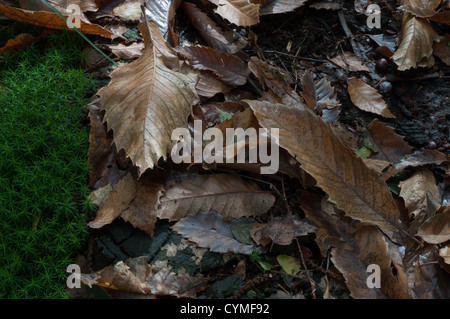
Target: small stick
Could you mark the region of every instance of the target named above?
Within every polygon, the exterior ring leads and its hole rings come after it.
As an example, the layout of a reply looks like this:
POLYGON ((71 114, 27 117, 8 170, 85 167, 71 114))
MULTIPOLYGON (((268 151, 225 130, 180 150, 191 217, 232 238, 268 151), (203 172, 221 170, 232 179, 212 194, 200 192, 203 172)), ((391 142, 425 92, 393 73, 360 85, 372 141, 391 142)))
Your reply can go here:
POLYGON ((353 38, 353 35, 346 22, 344 14, 342 10, 339 10, 338 13, 339 19, 342 27, 346 35, 349 39, 354 53, 361 58, 362 58, 361 52, 353 38))
POLYGON ((292 215, 292 213, 290 209, 289 204, 288 204, 285 192, 284 182, 284 178, 282 178, 282 188, 283 198, 289 215, 292 215))
POLYGON ((305 262, 301 248, 297 238, 296 239, 296 240, 300 255, 303 266, 305 268, 306 274, 307 277, 311 286, 312 293, 313 299, 316 299, 315 290, 315 284, 311 278, 305 262))

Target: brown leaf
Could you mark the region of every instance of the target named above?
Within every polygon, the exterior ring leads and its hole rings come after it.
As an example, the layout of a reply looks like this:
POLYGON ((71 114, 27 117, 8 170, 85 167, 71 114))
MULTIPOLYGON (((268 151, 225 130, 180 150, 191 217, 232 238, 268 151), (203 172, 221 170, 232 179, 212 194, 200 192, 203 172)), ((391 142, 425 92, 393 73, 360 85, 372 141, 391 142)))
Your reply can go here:
MULTIPOLYGON (((0 15, 14 20, 22 22, 40 26, 52 29, 62 29, 71 31, 75 30, 67 27, 67 23, 59 16, 55 13, 51 12, 37 11, 31 11, 18 8, 11 7, 1 4, 0 5, 0 15)), ((86 23, 85 21, 81 20, 80 22, 81 26, 79 29, 82 33, 88 34, 97 35, 110 38, 114 35, 111 32, 105 29, 98 25, 86 23)))
POLYGON ((176 48, 177 52, 189 61, 189 63, 194 69, 212 71, 215 75, 225 83, 232 86, 238 86, 243 85, 247 82, 247 78, 250 72, 245 63, 239 58, 237 56, 225 53, 218 50, 206 47, 198 47, 190 46, 188 47, 180 47, 176 48))
POLYGON ((1 47, 0 48, 0 56, 5 56, 5 54, 11 55, 11 54, 20 49, 28 46, 38 41, 38 40, 39 39, 34 37, 29 34, 21 34, 12 39, 8 40, 8 41, 5 46, 1 47))
POLYGON ((224 221, 224 217, 213 210, 209 211, 209 212, 201 211, 183 218, 172 227, 172 228, 186 238, 195 243, 200 247, 207 248, 214 252, 223 253, 250 254, 257 248, 252 245, 244 244, 235 239, 231 231, 230 224, 224 221))
POLYGON ((306 221, 297 219, 292 215, 284 215, 282 216, 276 217, 267 223, 264 224, 260 223, 256 223, 250 226, 250 234, 254 241, 259 245, 266 246, 271 242, 281 245, 290 245, 295 238, 300 236, 304 236, 310 233, 315 233, 316 227, 306 221))
MULTIPOLYGON (((234 102, 216 102, 212 101, 212 102, 205 103, 201 105, 203 111, 207 120, 210 125, 216 125, 222 122, 220 119, 220 114, 218 108, 220 111, 232 114, 240 112, 245 111, 245 107, 243 104, 234 102)), ((228 126, 231 127, 233 126, 228 126)))
POLYGON ((335 57, 329 60, 338 66, 347 71, 347 67, 350 72, 359 72, 361 71, 370 72, 370 69, 365 65, 363 63, 362 59, 351 52, 345 51, 343 56, 342 54, 335 57))
POLYGON ((381 95, 377 92, 378 91, 363 81, 354 77, 347 80, 348 84, 348 91, 350 95, 351 100, 355 106, 359 108, 364 111, 369 112, 380 115, 387 118, 395 118, 395 116, 391 113, 381 95))
POLYGON ((343 4, 341 3, 330 2, 324 1, 317 1, 312 3, 308 6, 311 8, 318 9, 335 10, 339 10, 343 8, 343 4))
POLYGON ((146 256, 131 258, 125 261, 121 261, 92 274, 82 274, 81 279, 84 283, 90 286, 94 284, 105 288, 144 295, 170 295, 178 297, 191 298, 195 298, 197 293, 205 289, 208 279, 201 276, 194 276, 178 275, 172 272, 168 268, 164 268, 157 271, 152 269, 150 265, 146 263, 146 256))
POLYGON ((265 213, 275 203, 275 197, 269 192, 261 190, 256 184, 236 176, 223 174, 215 174, 213 175, 199 175, 194 178, 186 180, 168 189, 164 195, 159 198, 158 213, 158 218, 168 219, 171 221, 180 219, 190 214, 200 211, 209 211, 213 209, 228 219, 252 216, 258 216, 265 213))
POLYGON ((394 129, 382 123, 378 119, 374 119, 368 126, 367 128, 370 134, 370 138, 371 142, 379 151, 371 158, 387 161, 394 164, 400 161, 405 155, 409 154, 413 151, 413 147, 412 147, 405 141, 403 137, 395 133, 394 129))
POLYGON ((137 58, 141 56, 142 56, 144 48, 144 43, 140 42, 142 43, 134 43, 128 46, 124 45, 125 44, 120 43, 116 45, 110 45, 108 46, 112 53, 118 57, 122 59, 127 59, 125 60, 137 58))
POLYGON ((333 132, 329 125, 313 113, 305 106, 288 106, 279 104, 273 105, 267 102, 245 101, 251 106, 260 124, 266 128, 279 128, 279 145, 284 148, 301 163, 303 169, 315 178, 319 187, 329 194, 330 198, 340 208, 353 218, 373 224, 383 228, 394 230, 401 227, 397 208, 387 185, 378 177, 377 173, 370 169, 346 147, 333 132))
POLYGON ((427 242, 431 244, 439 244, 450 240, 450 207, 448 206, 443 207, 443 211, 439 213, 425 221, 420 227, 417 233, 418 237, 419 236, 427 242))
POLYGON ((212 97, 220 93, 228 93, 233 88, 222 81, 210 71, 203 71, 195 69, 189 65, 184 63, 179 71, 189 77, 198 79, 195 85, 195 89, 198 95, 204 97, 212 97))
POLYGON ((440 23, 450 24, 450 10, 442 10, 442 11, 437 13, 430 17, 428 19, 435 22, 440 23))
POLYGON ((259 23, 259 9, 260 5, 251 3, 247 0, 208 0, 218 6, 215 12, 230 22, 239 26, 250 26, 259 23))
POLYGON ((438 37, 438 35, 427 20, 413 16, 412 14, 405 12, 403 16, 401 42, 398 48, 391 59, 398 65, 398 70, 403 71, 417 66, 417 63, 424 57, 429 58, 433 51, 433 43, 438 37))
POLYGON ((450 66, 450 44, 449 46, 450 40, 450 34, 447 33, 446 35, 440 36, 438 40, 433 44, 433 54, 441 59, 445 64, 450 66))
POLYGON ((293 11, 298 8, 304 5, 307 0, 275 0, 270 3, 264 6, 260 9, 260 15, 276 14, 288 12, 293 11))
POLYGON ((195 4, 188 2, 183 2, 181 6, 184 12, 187 16, 191 24, 195 27, 207 44, 211 47, 227 53, 234 54, 236 53, 247 45, 247 41, 242 37, 235 38, 227 33, 224 33, 208 15, 197 7, 195 4))
POLYGON ((387 172, 383 178, 386 180, 393 176, 397 173, 402 171, 408 167, 418 167, 433 164, 439 165, 444 162, 449 161, 449 158, 444 154, 436 150, 425 150, 423 151, 417 151, 410 155, 406 155, 400 162, 396 164, 387 172))
POLYGON ((166 159, 173 143, 171 136, 173 129, 187 127, 187 120, 192 111, 192 106, 198 99, 194 87, 194 80, 180 73, 168 69, 164 64, 168 59, 166 54, 170 51, 165 43, 159 30, 153 22, 140 24, 141 31, 144 36, 146 47, 142 56, 129 64, 121 66, 110 74, 112 79, 108 86, 99 90, 101 106, 106 112, 104 118, 109 127, 114 133, 114 142, 118 150, 124 149, 126 154, 138 168, 139 176, 149 168, 153 168, 160 158, 166 159))
POLYGON ((146 11, 145 9, 145 14, 148 20, 156 23, 165 39, 172 45, 174 46, 178 44, 178 37, 173 29, 176 11, 180 4, 181 4, 182 0, 146 0, 145 3, 146 11))
POLYGON ((383 173, 384 169, 386 169, 392 163, 382 160, 367 158, 366 158, 362 160, 364 162, 366 166, 375 171, 380 175, 383 173))
MULTIPOLYGON (((350 291, 353 298, 406 298, 406 284, 393 274, 391 266, 393 261, 388 248, 388 241, 376 227, 360 224, 354 221, 345 220, 336 215, 328 215, 321 207, 321 198, 317 195, 303 191, 297 198, 308 219, 312 221, 319 227, 316 232, 316 241, 323 256, 326 256, 331 248, 331 259, 335 267, 341 272, 345 279, 345 283, 350 291), (372 289, 367 286, 368 273, 366 268, 371 264, 376 264, 380 266, 381 284, 381 289, 372 289)), ((403 269, 396 269, 400 273, 403 269)))

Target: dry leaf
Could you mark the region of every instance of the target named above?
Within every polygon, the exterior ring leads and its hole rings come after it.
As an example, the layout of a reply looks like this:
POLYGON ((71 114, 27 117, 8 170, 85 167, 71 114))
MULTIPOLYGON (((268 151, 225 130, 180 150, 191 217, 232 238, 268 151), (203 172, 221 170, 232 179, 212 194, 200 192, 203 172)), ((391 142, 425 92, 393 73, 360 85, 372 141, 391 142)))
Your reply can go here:
POLYGON ((312 3, 308 6, 311 8, 318 9, 335 10, 338 10, 343 9, 343 4, 334 2, 321 1, 317 1, 312 3))
POLYGON ((238 86, 243 85, 247 82, 247 78, 250 73, 250 71, 245 63, 241 59, 234 55, 228 54, 218 50, 206 47, 199 47, 189 46, 187 47, 180 47, 176 48, 177 53, 187 59, 192 67, 198 70, 205 70, 213 72, 215 75, 225 83, 232 86, 238 86))
POLYGON ((117 182, 113 189, 108 197, 99 209, 96 218, 88 224, 91 228, 100 228, 105 225, 110 223, 116 218, 125 210, 127 209, 130 203, 134 198, 136 194, 136 184, 130 172, 127 175, 117 182))
POLYGON ((444 35, 439 37, 438 41, 436 41, 433 45, 433 54, 441 59, 445 64, 450 66, 450 34, 448 33, 444 35))
POLYGON ((118 150, 124 149, 126 154, 138 168, 139 176, 149 168, 153 168, 160 158, 166 159, 174 143, 171 139, 172 131, 177 128, 187 127, 187 120, 192 111, 192 105, 198 100, 194 86, 194 80, 180 73, 168 69, 163 62, 168 61, 167 55, 171 51, 164 43, 161 33, 155 24, 152 22, 139 24, 144 37, 146 47, 142 56, 129 64, 121 66, 110 74, 112 79, 108 86, 99 90, 101 106, 106 112, 104 118, 109 127, 114 133, 114 142, 118 150))
POLYGON ((391 113, 381 95, 377 92, 378 91, 363 81, 354 77, 347 80, 348 84, 348 91, 350 95, 351 100, 355 106, 359 108, 364 111, 369 112, 380 115, 387 118, 395 118, 395 116, 391 113))
POLYGON ((450 245, 448 245, 440 249, 439 250, 439 256, 442 257, 445 263, 445 264, 450 265, 450 245))
POLYGON ((250 228, 251 238, 259 245, 265 246, 271 242, 281 245, 290 245, 295 238, 300 236, 304 236, 315 231, 317 228, 306 221, 300 220, 291 215, 285 215, 273 218, 270 222, 264 224, 260 223, 253 224, 250 228))
POLYGON ((441 10, 443 11, 439 12, 428 18, 430 20, 439 23, 444 23, 448 25, 450 24, 450 10, 441 10))
POLYGON ((144 47, 145 49, 144 43, 140 42, 142 43, 132 43, 131 45, 127 46, 121 43, 120 43, 116 45, 110 45, 108 46, 112 53, 118 57, 122 59, 126 59, 126 60, 130 59, 139 58, 143 53, 144 47))
POLYGON ((215 12, 230 22, 238 26, 250 26, 259 23, 259 9, 260 5, 251 3, 247 0, 208 0, 218 6, 215 12))
POLYGON ((242 37, 235 38, 227 33, 224 33, 207 14, 199 9, 195 4, 188 2, 183 2, 181 6, 184 12, 188 17, 190 22, 197 30, 205 41, 211 47, 227 53, 234 54, 246 46, 247 46, 247 41, 242 37))
POLYGON ((427 20, 413 16, 412 14, 405 12, 403 16, 401 42, 398 48, 391 59, 398 65, 398 70, 403 71, 417 66, 417 63, 424 57, 429 58, 433 51, 433 42, 438 39, 438 35, 427 20))
MULTIPOLYGON (((47 28, 60 30, 61 29, 67 30, 74 31, 74 29, 68 28, 66 22, 59 16, 55 13, 51 12, 39 11, 31 11, 18 8, 11 7, 1 4, 0 5, 0 15, 14 20, 22 22, 40 26, 47 28)), ((111 32, 98 25, 86 23, 85 21, 81 20, 80 22, 81 26, 79 29, 82 33, 88 34, 97 35, 110 38, 114 35, 111 32)))
MULTIPOLYGON (((393 275, 392 268, 392 260, 388 247, 388 241, 380 231, 375 227, 366 225, 356 224, 356 222, 344 221, 336 215, 330 215, 323 211, 321 207, 321 198, 317 195, 303 191, 297 198, 308 219, 312 221, 319 227, 316 232, 316 241, 323 256, 328 254, 329 249, 331 249, 331 259, 336 268, 341 272, 345 279, 345 283, 350 291, 353 298, 406 298, 406 284, 393 275), (367 287, 367 279, 369 275, 366 268, 371 264, 376 264, 380 266, 381 284, 381 289, 372 289, 367 287)), ((397 272, 403 272, 403 269, 396 269, 397 272)))
POLYGON ((366 158, 362 160, 364 162, 366 166, 375 171, 380 175, 384 172, 383 171, 392 163, 382 160, 367 158, 366 158))
POLYGON ((293 11, 298 8, 304 5, 307 0, 273 0, 272 2, 260 8, 260 15, 276 14, 288 12, 293 11))
POLYGON ((195 243, 200 247, 207 248, 214 252, 223 253, 250 254, 257 248, 252 245, 241 243, 235 239, 231 231, 230 224, 224 221, 224 217, 213 210, 207 212, 201 211, 183 218, 172 227, 172 228, 186 238, 195 243))
POLYGON ((347 71, 347 67, 350 72, 357 72, 361 71, 370 72, 370 69, 365 65, 363 63, 362 59, 351 52, 345 51, 343 56, 342 54, 335 57, 329 60, 338 66, 347 71))
POLYGON ((424 222, 420 227, 417 233, 418 237, 419 236, 427 242, 431 244, 439 244, 450 240, 450 207, 446 206, 441 213, 435 215, 424 222))
POLYGON ((178 45, 178 38, 176 34, 173 29, 176 11, 180 4, 181 4, 182 0, 146 0, 145 3, 146 10, 145 11, 148 21, 152 21, 156 23, 165 39, 173 46, 178 45))
POLYGON ((212 97, 216 95, 216 94, 229 92, 233 88, 226 84, 215 76, 212 71, 203 71, 195 69, 189 65, 184 63, 179 71, 189 77, 194 78, 198 78, 197 82, 195 86, 196 93, 200 96, 205 97, 212 97))
POLYGON ((414 235, 422 224, 428 219, 434 215, 434 214, 440 206, 439 191, 437 187, 435 178, 432 172, 425 168, 420 168, 409 178, 407 180, 400 182, 399 186, 401 190, 399 195, 405 200, 405 204, 411 217, 414 219, 411 224, 408 231, 414 235))
POLYGON ((146 263, 146 256, 131 258, 125 261, 121 261, 92 274, 81 274, 81 280, 91 287, 93 284, 110 289, 135 293, 143 295, 161 295, 165 296, 169 295, 184 298, 195 298, 197 293, 205 289, 208 279, 201 276, 196 276, 178 275, 165 268, 158 271, 152 269, 150 265, 146 263))
POLYGON ((141 7, 145 2, 145 0, 129 0, 121 3, 117 5, 113 8, 111 13, 115 16, 120 18, 126 21, 139 21, 142 15, 142 11, 141 7))
POLYGON ((298 106, 294 107, 279 104, 273 105, 267 102, 245 101, 251 106, 260 124, 266 128, 279 128, 279 145, 284 148, 301 163, 303 169, 315 178, 319 187, 329 194, 330 198, 341 209, 353 218, 373 224, 386 229, 395 230, 401 227, 397 208, 387 185, 378 177, 377 173, 367 167, 361 159, 356 157, 340 140, 333 132, 329 125, 313 113, 305 106, 298 106))
POLYGON ((16 51, 20 49, 28 46, 38 41, 39 39, 34 37, 29 34, 21 34, 12 39, 8 40, 8 41, 5 46, 1 47, 0 48, 0 56, 5 56, 5 54, 11 55, 12 54, 16 51))
POLYGON ((395 50, 396 46, 396 36, 394 35, 387 35, 383 34, 371 35, 367 35, 373 40, 381 47, 385 47, 391 51, 390 55, 392 55, 395 50))
POLYGON ((394 164, 398 162, 408 154, 409 154, 413 151, 413 147, 412 147, 405 141, 403 137, 395 133, 394 129, 382 123, 378 119, 374 119, 368 126, 367 128, 370 134, 370 140, 373 146, 375 146, 378 151, 372 158, 386 161, 390 162, 394 164))
POLYGON ((207 212, 213 209, 228 219, 253 216, 258 216, 268 211, 275 201, 275 197, 269 192, 261 190, 257 185, 252 182, 244 180, 237 176, 222 174, 216 174, 212 175, 199 175, 191 179, 188 179, 170 188, 159 198, 158 213, 158 218, 168 219, 171 221, 180 219, 188 215, 202 210, 207 212))

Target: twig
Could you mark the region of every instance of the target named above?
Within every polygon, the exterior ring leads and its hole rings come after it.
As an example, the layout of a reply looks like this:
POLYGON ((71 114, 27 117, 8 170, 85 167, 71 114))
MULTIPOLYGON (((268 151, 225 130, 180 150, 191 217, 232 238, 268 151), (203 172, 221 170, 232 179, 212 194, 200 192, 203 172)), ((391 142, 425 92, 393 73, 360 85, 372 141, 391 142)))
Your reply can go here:
POLYGON ((296 240, 298 248, 303 266, 305 269, 307 278, 308 278, 311 288, 311 292, 314 300, 315 298, 316 300, 315 289, 315 284, 313 280, 311 278, 305 262, 301 248, 297 238, 296 239, 296 240))
POLYGON ((283 198, 289 215, 292 215, 292 212, 291 211, 286 197, 284 183, 284 178, 282 178, 282 188, 283 198))
POLYGON ((291 54, 278 51, 274 50, 263 50, 263 52, 268 53, 272 53, 282 55, 289 57, 296 58, 309 61, 324 63, 327 63, 327 61, 321 59, 317 59, 305 57, 298 56, 291 54))
POLYGON ((353 38, 353 35, 346 22, 344 14, 342 10, 339 10, 338 13, 339 19, 342 27, 346 35, 349 39, 354 53, 361 58, 362 58, 361 51, 356 44, 356 43, 353 38))

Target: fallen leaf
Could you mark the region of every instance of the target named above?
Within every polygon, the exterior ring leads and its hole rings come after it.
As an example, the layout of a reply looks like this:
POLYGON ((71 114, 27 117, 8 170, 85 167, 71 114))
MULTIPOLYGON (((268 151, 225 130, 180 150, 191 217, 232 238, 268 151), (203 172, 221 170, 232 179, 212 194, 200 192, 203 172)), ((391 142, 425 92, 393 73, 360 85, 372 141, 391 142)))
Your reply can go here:
POLYGON ((129 172, 127 175, 117 182, 113 189, 98 211, 95 219, 87 224, 92 228, 100 228, 105 225, 110 223, 116 218, 125 210, 127 209, 130 203, 134 198, 136 194, 135 182, 131 174, 129 172))
MULTIPOLYGON (((375 226, 363 225, 353 221, 345 221, 337 215, 329 215, 321 207, 323 202, 320 196, 307 192, 303 190, 297 198, 308 219, 314 222, 319 227, 316 231, 316 241, 323 256, 326 256, 331 248, 331 260, 333 264, 345 278, 345 283, 353 298, 402 298, 406 298, 406 284, 392 273, 392 259, 388 250, 388 240, 375 226), (377 264, 380 268, 381 289, 369 289, 367 283, 368 276, 367 267, 371 264, 377 264)), ((399 274, 403 269, 396 269, 399 274)))
POLYGON ((188 118, 192 111, 192 106, 198 99, 194 86, 194 80, 178 72, 168 69, 163 62, 167 61, 167 54, 171 52, 165 43, 159 30, 153 22, 139 24, 144 37, 146 46, 143 55, 138 59, 126 65, 121 66, 112 72, 110 84, 98 91, 102 109, 106 111, 104 117, 109 129, 114 131, 114 142, 118 150, 124 149, 125 153, 138 168, 139 176, 149 168, 153 168, 160 158, 166 159, 174 143, 171 139, 171 135, 174 129, 186 127, 188 118), (158 46, 154 43, 163 44, 158 46))
POLYGON ((450 245, 448 245, 444 247, 440 249, 439 249, 438 253, 441 258, 442 258, 444 262, 447 266, 447 268, 449 264, 450 266, 450 245))
POLYGON ((144 43, 140 42, 142 43, 132 43, 131 45, 127 46, 121 43, 120 43, 116 45, 110 45, 108 46, 112 53, 118 57, 122 59, 127 59, 125 60, 131 59, 138 58, 143 55, 144 46, 145 48, 144 43))
POLYGON ((282 269, 288 274, 293 275, 297 275, 300 271, 301 267, 300 266, 300 261, 296 258, 291 256, 285 255, 277 255, 277 260, 282 269))
POLYGON ((198 79, 195 85, 196 92, 199 96, 206 97, 212 97, 220 93, 226 93, 232 90, 232 87, 226 84, 222 81, 210 71, 203 71, 195 69, 189 65, 184 63, 179 71, 189 77, 198 79))
MULTIPOLYGON (((22 22, 40 26, 47 28, 60 30, 61 29, 72 31, 75 30, 67 27, 67 23, 59 16, 55 13, 51 12, 39 11, 33 11, 16 8, 0 4, 0 15, 14 20, 22 22)), ((110 38, 114 35, 111 32, 98 25, 86 23, 85 21, 80 21, 81 27, 78 29, 82 32, 86 34, 97 35, 110 38)))
POLYGON ((187 59, 192 67, 199 70, 207 70, 212 72, 225 83, 232 86, 238 86, 243 85, 247 82, 247 78, 250 72, 245 63, 241 59, 234 55, 228 54, 218 50, 206 47, 199 47, 189 46, 187 47, 180 47, 176 48, 177 53, 187 59))
POLYGON ((399 213, 388 187, 378 176, 376 172, 368 168, 361 159, 356 157, 351 150, 347 148, 333 132, 330 126, 306 107, 282 105, 278 104, 274 105, 266 102, 246 101, 254 111, 255 115, 262 126, 266 128, 279 127, 279 145, 284 148, 301 163, 303 169, 315 178, 319 187, 329 194, 331 200, 347 214, 353 218, 373 224, 386 229, 395 230, 402 227, 399 220, 399 213))
POLYGON ((343 8, 343 4, 339 3, 330 2, 324 1, 317 1, 312 3, 308 6, 311 8, 318 9, 335 10, 339 10, 343 8))
POLYGON ((378 152, 371 158, 385 161, 390 162, 394 164, 397 163, 408 154, 412 153, 413 149, 404 139, 405 138, 395 133, 394 129, 382 123, 378 119, 374 119, 368 126, 367 128, 370 134, 370 139, 371 143, 375 146, 378 152))
POLYGON ((227 53, 234 54, 236 53, 247 45, 247 41, 243 37, 239 37, 236 39, 234 35, 229 35, 228 33, 224 33, 208 15, 197 7, 195 4, 188 2, 183 2, 181 6, 188 18, 191 24, 195 27, 207 44, 211 47, 227 53))
POLYGON ((214 252, 223 253, 250 254, 257 248, 253 245, 241 243, 234 238, 230 228, 230 223, 224 222, 224 217, 213 210, 209 211, 209 212, 201 211, 183 218, 172 227, 172 229, 179 233, 184 237, 195 243, 200 247, 207 248, 214 252))
POLYGON ((259 11, 260 5, 251 3, 247 0, 208 0, 219 7, 214 11, 225 19, 234 24, 238 26, 250 26, 259 23, 259 11))
POLYGON ((450 10, 441 10, 443 11, 434 14, 433 16, 427 18, 430 20, 439 23, 441 23, 449 25, 450 23, 450 10))
POLYGON ((391 165, 391 163, 383 160, 374 159, 368 158, 364 158, 363 161, 366 165, 366 166, 375 171, 380 175, 381 175, 386 168, 391 165))
POLYGON ((413 16, 412 14, 405 12, 403 16, 401 42, 398 48, 391 59, 397 64, 398 70, 402 71, 416 67, 418 62, 424 57, 429 58, 433 51, 433 42, 438 39, 438 35, 427 20, 413 16))
POLYGON ((126 21, 139 21, 142 15, 142 11, 141 7, 145 2, 145 0, 130 0, 120 3, 113 8, 111 14, 122 19, 126 21))
POLYGON ((422 224, 418 230, 417 235, 419 236, 428 243, 433 244, 438 244, 443 243, 450 240, 450 207, 446 206, 441 213, 435 215, 427 220, 422 224))
POLYGON ((378 91, 363 81, 354 77, 347 80, 348 84, 348 90, 351 100, 355 106, 359 108, 364 111, 369 112, 380 115, 387 118, 395 118, 395 116, 391 113, 381 95, 377 92, 378 91))
POLYGON ((381 47, 386 47, 392 52, 392 56, 395 50, 396 46, 396 36, 394 35, 387 35, 383 34, 371 35, 369 34, 368 36, 373 40, 381 47))
POLYGON ((370 69, 365 65, 363 63, 362 59, 353 53, 346 51, 345 51, 343 56, 342 54, 335 57, 329 60, 338 66, 347 71, 347 67, 350 72, 358 72, 362 71, 366 72, 370 72, 370 69))
POLYGON ((28 46, 38 41, 38 40, 39 39, 34 37, 29 34, 20 34, 13 39, 8 40, 8 41, 5 46, 1 47, 0 48, 0 56, 5 56, 6 54, 10 55, 14 53, 16 51, 20 49, 28 46))
POLYGON ((170 188, 159 198, 158 213, 158 217, 172 221, 177 220, 198 211, 209 211, 213 209, 228 219, 241 217, 258 216, 268 211, 275 201, 275 197, 269 192, 261 190, 257 185, 252 182, 244 180, 237 176, 222 174, 216 174, 212 175, 199 175, 191 179, 188 179, 170 188))
POLYGON ((270 3, 260 8, 260 15, 276 14, 288 12, 293 11, 298 8, 299 8, 304 5, 307 0, 275 0, 270 3))
POLYGON ((148 21, 153 21, 157 25, 165 39, 173 46, 178 45, 178 38, 176 34, 173 29, 176 11, 180 4, 181 4, 182 0, 146 0, 145 3, 146 10, 145 11, 148 21))
POLYGON ((450 66, 450 33, 449 35, 448 33, 444 35, 439 37, 437 41, 433 44, 433 54, 441 59, 445 64, 450 66))
POLYGON ((276 217, 267 223, 261 223, 253 224, 250 228, 250 233, 253 239, 258 245, 267 246, 272 241, 277 244, 282 245, 290 245, 295 238, 300 236, 304 236, 315 231, 316 227, 306 221, 297 219, 292 215, 285 215, 276 217))
POLYGON ((197 293, 205 289, 208 279, 202 276, 196 276, 178 275, 165 268, 157 271, 153 271, 151 266, 146 262, 146 256, 131 258, 125 261, 121 261, 92 274, 81 274, 81 280, 91 287, 93 284, 110 289, 135 293, 142 295, 169 295, 184 298, 195 298, 197 293))

